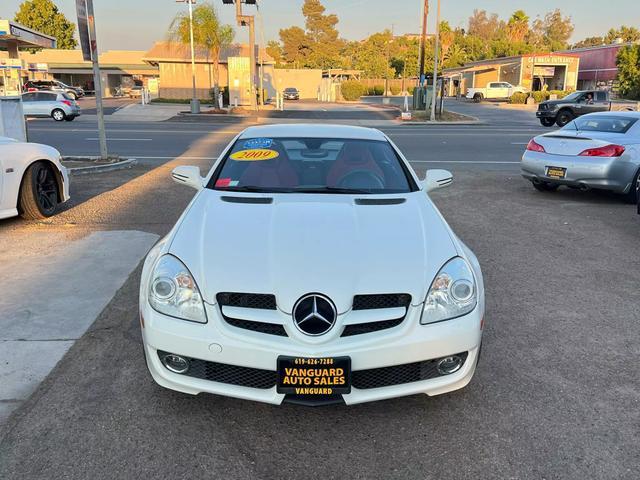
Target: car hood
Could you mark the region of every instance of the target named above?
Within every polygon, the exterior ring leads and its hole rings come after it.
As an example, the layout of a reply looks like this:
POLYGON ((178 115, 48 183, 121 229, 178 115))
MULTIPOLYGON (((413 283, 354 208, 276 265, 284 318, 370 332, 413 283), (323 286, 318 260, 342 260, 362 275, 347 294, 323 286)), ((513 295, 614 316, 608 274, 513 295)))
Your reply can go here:
POLYGON ((445 262, 457 254, 448 226, 422 191, 393 197, 403 199, 403 203, 387 205, 362 205, 351 195, 274 194, 271 203, 244 203, 248 197, 242 193, 229 202, 229 194, 205 189, 198 196, 176 230, 168 251, 184 262, 194 277, 206 302, 213 304, 218 292, 260 293, 275 294, 279 310, 290 313, 299 297, 311 292, 323 293, 332 299, 340 313, 350 310, 354 294, 410 293, 414 304, 422 302, 433 278, 445 262))
POLYGON ((558 100, 547 100, 542 102, 541 101, 539 105, 544 105, 548 107, 555 106, 567 103, 569 102, 564 102, 560 99, 558 100))

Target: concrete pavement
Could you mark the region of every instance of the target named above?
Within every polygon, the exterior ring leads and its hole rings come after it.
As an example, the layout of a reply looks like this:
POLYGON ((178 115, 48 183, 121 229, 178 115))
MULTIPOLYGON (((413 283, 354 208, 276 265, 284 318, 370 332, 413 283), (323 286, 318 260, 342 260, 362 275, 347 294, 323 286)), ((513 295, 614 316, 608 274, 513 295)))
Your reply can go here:
MULTIPOLYGON (((492 478, 633 479, 639 470, 640 376, 633 360, 640 352, 633 339, 638 337, 637 306, 640 299, 640 254, 630 247, 640 235, 640 224, 633 208, 614 195, 566 190, 544 195, 519 177, 517 163, 524 144, 539 129, 524 117, 507 126, 502 115, 479 127, 396 126, 385 130, 407 155, 420 174, 435 164, 454 170, 454 185, 432 196, 458 235, 477 253, 483 268, 487 290, 487 317, 482 358, 475 379, 466 389, 441 397, 413 397, 351 407, 308 408, 290 405, 275 407, 208 395, 192 397, 165 390, 152 383, 143 363, 137 314, 139 268, 131 274, 84 336, 76 342, 31 397, 18 408, 0 434, 0 479, 179 477, 184 478, 492 478)), ((222 147, 241 126, 163 122, 138 125, 111 123, 111 132, 119 138, 151 138, 147 141, 113 140, 113 149, 147 149, 150 159, 133 169, 73 181, 71 205, 59 215, 40 225, 13 220, 0 224, 0 237, 37 231, 56 232, 72 229, 82 233, 112 231, 165 235, 194 193, 169 179, 172 166, 193 162, 204 173, 222 147)), ((68 148, 91 148, 84 127, 70 134, 57 126, 39 125, 34 133, 68 148)))

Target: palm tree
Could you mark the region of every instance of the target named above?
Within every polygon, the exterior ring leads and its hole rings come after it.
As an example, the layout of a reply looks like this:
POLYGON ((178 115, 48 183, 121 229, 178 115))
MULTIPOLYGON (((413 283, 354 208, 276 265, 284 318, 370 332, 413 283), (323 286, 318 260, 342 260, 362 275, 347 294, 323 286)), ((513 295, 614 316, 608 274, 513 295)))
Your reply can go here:
MULTIPOLYGON (((213 60, 213 77, 214 99, 218 97, 219 58, 221 50, 230 45, 234 37, 234 30, 230 25, 222 24, 215 8, 209 1, 193 8, 193 36, 195 45, 206 51, 207 61, 213 60)), ((190 45, 190 20, 188 12, 177 13, 169 28, 168 37, 170 42, 178 42, 185 45, 190 45)), ((209 87, 212 88, 212 75, 209 71, 209 87)))
POLYGON ((507 24, 507 37, 510 42, 523 42, 529 31, 529 18, 523 10, 517 10, 511 16, 507 24))

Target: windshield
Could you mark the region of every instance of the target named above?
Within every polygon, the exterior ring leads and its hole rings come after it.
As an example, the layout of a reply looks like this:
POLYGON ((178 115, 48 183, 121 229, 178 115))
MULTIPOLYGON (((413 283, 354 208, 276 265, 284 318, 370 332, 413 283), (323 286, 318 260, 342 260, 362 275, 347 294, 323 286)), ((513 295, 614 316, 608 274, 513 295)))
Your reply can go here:
POLYGON ((295 88, 287 88, 286 87, 285 92, 297 92, 297 89, 295 88))
POLYGON ((416 190, 415 184, 390 144, 385 141, 319 138, 253 138, 238 140, 216 170, 207 187, 218 190, 282 193, 328 193, 365 194, 404 193, 416 190))
POLYGON ((632 118, 613 116, 598 115, 594 116, 586 116, 580 117, 565 126, 562 130, 572 130, 617 133, 626 133, 637 120, 636 118, 632 118))

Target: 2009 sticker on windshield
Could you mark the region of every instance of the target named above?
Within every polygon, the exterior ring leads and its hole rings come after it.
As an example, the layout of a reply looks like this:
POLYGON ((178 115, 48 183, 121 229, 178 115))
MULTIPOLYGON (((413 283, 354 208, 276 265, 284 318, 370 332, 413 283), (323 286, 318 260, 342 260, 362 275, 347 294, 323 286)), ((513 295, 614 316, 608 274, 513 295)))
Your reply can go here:
POLYGON ((277 158, 279 155, 278 151, 267 149, 250 149, 236 152, 230 155, 230 159, 237 161, 258 161, 269 160, 277 158))

